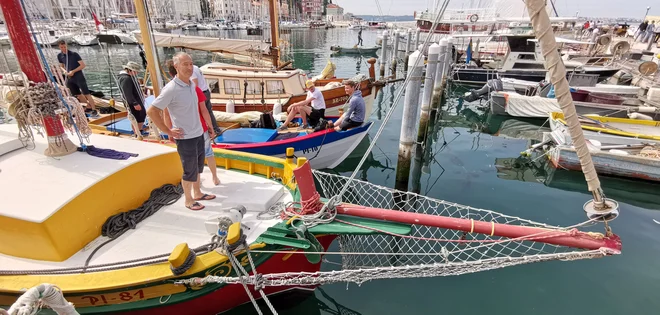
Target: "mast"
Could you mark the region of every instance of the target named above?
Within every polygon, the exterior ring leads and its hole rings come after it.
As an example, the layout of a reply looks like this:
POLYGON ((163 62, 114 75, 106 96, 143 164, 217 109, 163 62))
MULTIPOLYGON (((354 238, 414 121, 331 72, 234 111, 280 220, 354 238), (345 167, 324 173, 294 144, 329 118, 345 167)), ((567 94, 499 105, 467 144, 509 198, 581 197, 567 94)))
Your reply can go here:
POLYGON ((279 67, 280 57, 280 52, 278 47, 279 39, 279 24, 278 11, 276 3, 277 0, 268 0, 269 8, 270 21, 271 27, 270 26, 271 34, 271 55, 273 59, 272 63, 275 68, 279 67))
POLYGON ((154 42, 150 27, 149 27, 145 0, 134 0, 136 10, 136 14, 138 17, 141 36, 147 60, 147 70, 150 75, 153 87, 154 95, 159 96, 162 80, 161 74, 158 70, 158 61, 156 53, 156 46, 154 42))

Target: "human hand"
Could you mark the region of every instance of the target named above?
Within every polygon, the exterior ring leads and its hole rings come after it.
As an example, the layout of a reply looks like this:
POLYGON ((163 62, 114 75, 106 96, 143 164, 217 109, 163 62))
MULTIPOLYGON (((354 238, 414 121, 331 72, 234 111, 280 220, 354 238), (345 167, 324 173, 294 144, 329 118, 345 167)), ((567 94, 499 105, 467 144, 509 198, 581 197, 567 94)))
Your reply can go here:
POLYGON ((183 137, 184 135, 184 133, 182 129, 180 128, 173 128, 167 133, 169 138, 174 139, 178 139, 183 137))
POLYGON ((213 139, 216 137, 215 131, 211 128, 209 128, 208 133, 209 131, 210 138, 213 139))
POLYGON ((67 76, 70 77, 72 77, 74 74, 74 72, 67 72, 67 76))
POLYGON ((135 110, 139 111, 143 108, 139 105, 135 105, 133 106, 135 110))

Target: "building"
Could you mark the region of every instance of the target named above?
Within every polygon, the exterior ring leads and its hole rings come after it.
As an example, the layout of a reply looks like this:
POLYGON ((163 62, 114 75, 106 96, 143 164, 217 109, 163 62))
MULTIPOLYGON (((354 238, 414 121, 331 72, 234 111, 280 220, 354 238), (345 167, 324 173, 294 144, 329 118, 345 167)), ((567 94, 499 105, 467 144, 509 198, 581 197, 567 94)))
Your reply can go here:
POLYGON ((249 20, 253 13, 253 6, 251 0, 212 0, 213 11, 214 17, 218 19, 222 19, 230 21, 238 21, 249 20))
POLYGON ((328 4, 326 7, 326 20, 331 21, 342 21, 344 16, 344 9, 341 7, 335 4, 328 4))
POLYGON ((323 9, 322 5, 323 1, 321 0, 302 0, 302 8, 303 18, 307 20, 322 20, 323 9))

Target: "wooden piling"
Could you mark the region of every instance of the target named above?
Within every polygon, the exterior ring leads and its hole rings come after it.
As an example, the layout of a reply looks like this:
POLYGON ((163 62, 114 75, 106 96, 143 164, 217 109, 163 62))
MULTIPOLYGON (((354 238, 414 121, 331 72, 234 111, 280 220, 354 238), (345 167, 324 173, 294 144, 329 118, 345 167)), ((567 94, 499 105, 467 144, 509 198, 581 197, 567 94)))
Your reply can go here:
POLYGON ((396 77, 396 70, 398 62, 398 54, 400 38, 399 37, 399 33, 395 31, 394 33, 393 31, 393 41, 394 41, 392 53, 391 70, 391 76, 394 80, 396 77))
POLYGON ((421 110, 419 127, 417 137, 417 142, 422 142, 426 140, 429 117, 430 117, 431 103, 436 75, 438 62, 438 58, 440 53, 440 46, 434 43, 429 47, 428 54, 426 73, 424 80, 424 87, 421 105, 421 110))
POLYGON ((406 46, 404 58, 404 75, 407 74, 408 66, 408 62, 412 40, 412 34, 413 34, 411 29, 408 29, 407 32, 406 42, 406 46))
POLYGON ((412 153, 414 141, 416 123, 417 119, 417 111, 419 104, 420 91, 423 62, 416 65, 418 58, 423 58, 418 50, 410 54, 408 67, 409 71, 409 80, 406 87, 401 129, 400 136, 398 159, 396 174, 396 187, 407 187, 409 179, 412 153))

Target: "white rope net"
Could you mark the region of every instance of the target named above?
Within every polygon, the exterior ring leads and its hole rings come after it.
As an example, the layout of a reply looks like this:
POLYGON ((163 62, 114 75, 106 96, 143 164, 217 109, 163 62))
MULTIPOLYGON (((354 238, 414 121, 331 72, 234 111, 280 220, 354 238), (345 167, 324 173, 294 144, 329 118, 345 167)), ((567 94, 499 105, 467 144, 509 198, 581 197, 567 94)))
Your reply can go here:
MULTIPOLYGON (((424 274, 406 274, 410 276, 434 276, 455 275, 499 268, 526 263, 550 260, 570 260, 603 257, 609 250, 584 250, 534 241, 564 233, 576 227, 591 224, 591 220, 566 229, 494 212, 435 199, 408 192, 403 192, 361 181, 348 178, 319 171, 313 171, 322 197, 329 198, 338 194, 345 184, 349 187, 341 198, 342 202, 370 207, 389 209, 495 223, 543 228, 549 231, 523 239, 512 239, 419 225, 414 225, 409 236, 379 234, 366 236, 360 235, 344 235, 338 238, 342 254, 342 266, 344 270, 386 267, 383 271, 393 267, 403 267, 422 270, 424 274)), ((388 277, 400 277, 389 273, 388 277)))

